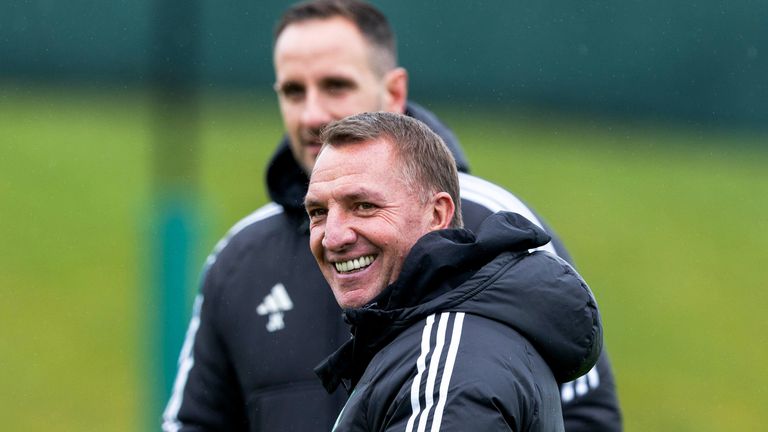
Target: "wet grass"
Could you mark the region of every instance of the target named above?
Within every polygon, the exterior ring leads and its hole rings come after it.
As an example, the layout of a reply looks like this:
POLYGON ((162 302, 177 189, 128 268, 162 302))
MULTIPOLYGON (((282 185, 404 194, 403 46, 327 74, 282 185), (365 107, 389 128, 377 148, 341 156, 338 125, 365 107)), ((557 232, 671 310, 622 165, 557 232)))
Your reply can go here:
MULTIPOLYGON (((477 174, 508 187, 533 206, 560 234, 599 299, 606 327, 606 341, 617 377, 628 430, 710 431, 759 429, 768 399, 766 322, 762 310, 768 303, 768 273, 762 267, 768 258, 768 176, 764 173, 768 158, 761 136, 687 126, 646 124, 514 112, 494 113, 435 107, 460 137, 477 174)), ((149 95, 140 91, 25 87, 0 85, 0 354, 0 406, 5 430, 41 430, 45 429, 121 431, 140 430, 148 406, 147 345, 147 219, 152 210, 151 153, 153 134, 149 95)), ((201 230, 195 259, 199 262, 231 224, 267 200, 263 188, 264 169, 282 126, 271 97, 242 93, 207 95, 200 107, 197 181, 201 230)))

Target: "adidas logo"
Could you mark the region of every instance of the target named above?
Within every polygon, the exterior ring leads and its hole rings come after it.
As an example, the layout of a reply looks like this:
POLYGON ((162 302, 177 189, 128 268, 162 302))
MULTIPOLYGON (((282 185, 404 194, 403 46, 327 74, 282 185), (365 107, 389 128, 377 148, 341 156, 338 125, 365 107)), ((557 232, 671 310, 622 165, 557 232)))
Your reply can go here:
POLYGON ((268 315, 268 320, 266 327, 269 332, 273 332, 285 328, 284 317, 284 312, 291 310, 293 308, 293 304, 283 284, 279 283, 272 287, 271 291, 264 299, 262 303, 257 306, 256 311, 260 316, 268 315))

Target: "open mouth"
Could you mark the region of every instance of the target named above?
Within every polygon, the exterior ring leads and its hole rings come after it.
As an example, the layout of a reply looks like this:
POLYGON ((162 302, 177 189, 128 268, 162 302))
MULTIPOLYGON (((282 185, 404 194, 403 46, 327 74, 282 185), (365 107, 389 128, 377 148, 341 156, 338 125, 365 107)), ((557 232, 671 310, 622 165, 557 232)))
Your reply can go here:
POLYGON ((369 255, 350 260, 333 263, 338 273, 348 273, 358 271, 363 269, 371 265, 374 261, 376 257, 375 255, 369 255))

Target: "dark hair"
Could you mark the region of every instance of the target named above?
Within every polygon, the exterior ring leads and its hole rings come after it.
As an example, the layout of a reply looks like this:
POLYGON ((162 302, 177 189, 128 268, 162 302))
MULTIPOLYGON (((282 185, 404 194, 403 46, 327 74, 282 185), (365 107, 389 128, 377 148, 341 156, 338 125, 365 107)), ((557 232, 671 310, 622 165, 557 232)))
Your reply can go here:
POLYGON ((328 19, 338 17, 347 19, 355 25, 372 48, 371 63, 374 71, 382 75, 397 66, 397 57, 395 36, 386 17, 376 8, 372 5, 359 0, 312 0, 292 5, 282 16, 276 25, 274 33, 274 42, 278 39, 280 35, 289 25, 313 19, 328 19))
POLYGON ((407 187, 417 192, 422 202, 426 202, 435 193, 444 191, 450 195, 455 205, 455 211, 450 227, 459 228, 463 226, 459 188, 459 182, 455 159, 441 138, 422 122, 413 118, 400 114, 385 112, 374 112, 354 115, 330 124, 323 129, 320 136, 323 146, 335 146, 365 142, 377 139, 383 139, 392 144, 402 165, 400 170, 407 187))

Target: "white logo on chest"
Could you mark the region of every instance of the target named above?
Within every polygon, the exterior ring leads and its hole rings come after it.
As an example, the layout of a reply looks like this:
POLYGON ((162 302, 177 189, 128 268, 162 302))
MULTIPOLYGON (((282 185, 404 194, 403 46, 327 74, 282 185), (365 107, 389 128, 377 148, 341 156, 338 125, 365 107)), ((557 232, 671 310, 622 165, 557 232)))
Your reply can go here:
POLYGON ((257 313, 262 316, 268 315, 268 320, 266 327, 269 332, 273 332, 285 328, 284 317, 284 312, 291 310, 293 308, 293 304, 283 284, 279 283, 272 287, 270 292, 256 308, 257 313))

